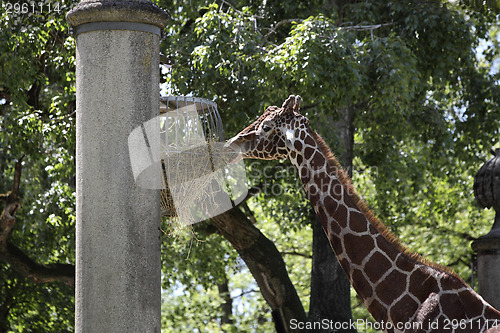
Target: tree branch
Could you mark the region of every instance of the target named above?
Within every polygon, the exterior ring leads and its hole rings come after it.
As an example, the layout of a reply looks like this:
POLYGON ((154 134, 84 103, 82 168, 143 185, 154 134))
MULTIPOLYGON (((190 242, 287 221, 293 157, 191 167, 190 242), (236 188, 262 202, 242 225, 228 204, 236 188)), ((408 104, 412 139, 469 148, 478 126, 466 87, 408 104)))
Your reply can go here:
POLYGON ((0 216, 0 259, 8 263, 14 270, 38 283, 43 283, 57 281, 61 281, 70 286, 74 286, 75 276, 75 269, 74 265, 68 264, 53 264, 43 265, 36 262, 15 245, 8 240, 11 231, 16 221, 15 215, 17 211, 21 206, 18 200, 22 166, 22 160, 23 156, 16 162, 12 190, 0 197, 5 202, 5 206, 0 216))
POLYGON ((468 241, 473 241, 477 240, 477 238, 466 232, 463 232, 455 230, 454 229, 443 226, 438 226, 440 225, 435 224, 436 229, 446 235, 452 234, 468 241))
POLYGON ((243 291, 238 295, 234 296, 233 299, 240 298, 244 296, 245 295, 252 293, 257 293, 260 291, 256 289, 248 289, 250 290, 243 291))
POLYGON ((0 216, 0 253, 5 252, 7 248, 7 241, 13 226, 16 220, 15 215, 20 206, 19 202, 10 202, 12 203, 7 202, 0 216))
POLYGON ((0 200, 5 202, 5 200, 6 202, 10 194, 10 190, 8 193, 0 194, 0 200))
POLYGON ((281 252, 282 255, 292 255, 301 256, 308 259, 312 259, 312 255, 298 252, 296 251, 284 251, 286 252, 281 252))
POLYGON ((5 201, 5 206, 0 216, 0 253, 7 250, 7 240, 11 230, 15 222, 15 215, 17 211, 20 207, 20 204, 17 200, 19 189, 22 166, 22 160, 24 156, 23 156, 16 161, 14 172, 14 178, 12 188, 7 194, 3 194, 2 197, 3 201, 5 201))
POLYGON ((0 253, 0 259, 1 259, 9 264, 11 268, 15 270, 22 275, 33 280, 36 283, 45 283, 49 282, 60 281, 74 288, 75 280, 75 266, 70 264, 63 264, 59 263, 43 265, 36 262, 28 256, 20 249, 9 241, 6 243, 6 251, 0 253))
POLYGON ((344 26, 340 26, 339 29, 351 31, 365 31, 374 30, 385 26, 389 26, 393 24, 394 23, 383 23, 381 24, 368 25, 364 25, 344 26))
POLYGON ((22 160, 25 156, 23 154, 16 162, 15 166, 14 175, 14 179, 9 201, 12 202, 16 201, 19 191, 21 175, 22 165, 22 160))
POLYGON ((270 30, 267 34, 262 37, 267 40, 267 39, 271 34, 275 33, 278 28, 282 25, 295 22, 303 22, 303 19, 284 19, 284 20, 277 22, 270 30))

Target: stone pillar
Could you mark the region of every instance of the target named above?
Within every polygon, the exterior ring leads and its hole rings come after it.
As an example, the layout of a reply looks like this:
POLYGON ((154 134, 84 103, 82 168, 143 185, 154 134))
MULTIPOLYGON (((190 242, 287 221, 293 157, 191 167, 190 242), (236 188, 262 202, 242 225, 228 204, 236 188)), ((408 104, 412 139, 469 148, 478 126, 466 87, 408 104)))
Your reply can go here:
POLYGON ((128 137, 134 128, 159 114, 159 53, 160 31, 166 26, 167 14, 147 0, 112 1, 83 0, 67 14, 67 20, 76 37, 76 60, 77 138, 76 163, 77 171, 76 290, 76 333, 160 332, 161 280, 159 191, 142 189, 135 184, 131 168, 128 146, 128 137))
POLYGON ((496 212, 495 221, 490 232, 472 243, 472 248, 477 254, 479 288, 479 292, 484 299, 497 309, 500 309, 500 149, 496 149, 494 153, 495 157, 484 164, 475 176, 474 185, 474 193, 479 206, 487 208, 493 207, 496 212))
POLYGON ((492 237, 485 235, 473 242, 472 247, 477 254, 477 264, 478 274, 479 292, 482 297, 496 309, 500 309, 500 236, 496 236, 492 237))

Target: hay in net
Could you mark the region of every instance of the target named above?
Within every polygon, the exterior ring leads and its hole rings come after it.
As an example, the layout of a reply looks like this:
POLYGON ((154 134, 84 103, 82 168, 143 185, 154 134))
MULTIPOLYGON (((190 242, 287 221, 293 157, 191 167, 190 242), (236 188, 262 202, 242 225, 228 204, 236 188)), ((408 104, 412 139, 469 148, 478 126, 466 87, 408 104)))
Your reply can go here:
POLYGON ((161 206, 163 215, 169 217, 178 217, 185 224, 191 224, 205 219, 214 215, 224 205, 225 201, 220 200, 221 192, 225 190, 220 184, 226 184, 226 172, 225 167, 229 161, 229 155, 225 153, 221 143, 211 144, 212 148, 210 152, 206 146, 198 146, 182 152, 176 153, 169 153, 162 161, 163 171, 166 189, 162 191, 162 197, 161 206))
POLYGON ((229 162, 234 156, 234 152, 230 152, 222 145, 223 138, 222 125, 215 103, 200 98, 169 96, 161 99, 165 106, 160 121, 160 138, 161 162, 164 185, 161 196, 161 207, 162 215, 183 225, 189 225, 217 215, 233 207, 235 203, 232 199, 246 195, 246 187, 242 187, 239 181, 244 170, 240 166, 228 167, 229 162))

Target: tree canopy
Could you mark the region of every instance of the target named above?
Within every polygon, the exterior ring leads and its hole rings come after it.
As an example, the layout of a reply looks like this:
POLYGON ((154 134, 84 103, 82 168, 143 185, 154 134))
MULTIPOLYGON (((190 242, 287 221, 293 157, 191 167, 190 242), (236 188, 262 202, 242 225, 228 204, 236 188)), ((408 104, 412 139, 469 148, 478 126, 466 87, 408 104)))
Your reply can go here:
MULTIPOLYGON (((217 101, 227 138, 241 130, 269 105, 280 105, 290 93, 303 96, 302 112, 352 173, 353 183, 375 213, 409 248, 434 261, 451 267, 468 282, 472 277, 473 254, 469 243, 489 230, 493 221, 493 213, 475 206, 472 189, 473 177, 481 165, 491 157, 491 149, 500 145, 499 5, 494 1, 362 1, 352 0, 330 1, 166 1, 154 1, 171 15, 160 50, 173 62, 171 69, 162 68, 162 84, 169 93, 199 96, 217 101)), ((73 331, 74 306, 75 216, 75 89, 75 38, 69 34, 64 15, 78 1, 58 0, 59 10, 16 13, 3 3, 0 25, 0 192, 2 216, 0 223, 0 332, 73 331), (15 215, 14 225, 7 227, 6 214, 15 215)), ((162 332, 272 332, 272 300, 256 277, 259 269, 280 281, 294 305, 283 310, 284 319, 313 312, 311 290, 313 263, 313 214, 293 168, 287 161, 249 161, 246 165, 253 196, 229 214, 194 225, 191 229, 178 229, 165 219, 162 254, 163 285, 162 332)), ((370 318, 353 292, 352 317, 370 318)))

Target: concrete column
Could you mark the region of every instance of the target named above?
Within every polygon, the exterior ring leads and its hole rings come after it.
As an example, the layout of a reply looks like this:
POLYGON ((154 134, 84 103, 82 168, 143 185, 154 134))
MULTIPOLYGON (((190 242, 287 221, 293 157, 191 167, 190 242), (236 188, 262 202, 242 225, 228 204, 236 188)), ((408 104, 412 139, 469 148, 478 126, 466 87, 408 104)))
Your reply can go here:
POLYGON ((159 114, 159 33, 167 21, 167 14, 147 0, 126 1, 83 0, 67 14, 67 22, 73 27, 76 38, 77 156, 77 194, 76 333, 160 332, 161 281, 159 192, 140 188, 135 184, 131 168, 128 146, 128 137, 134 128, 159 114))
POLYGON ((484 299, 497 309, 500 309, 500 214, 497 211, 494 226, 488 234, 481 237, 472 243, 472 248, 477 254, 477 262, 478 276, 479 292, 484 299))

